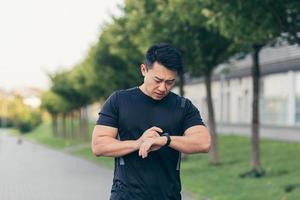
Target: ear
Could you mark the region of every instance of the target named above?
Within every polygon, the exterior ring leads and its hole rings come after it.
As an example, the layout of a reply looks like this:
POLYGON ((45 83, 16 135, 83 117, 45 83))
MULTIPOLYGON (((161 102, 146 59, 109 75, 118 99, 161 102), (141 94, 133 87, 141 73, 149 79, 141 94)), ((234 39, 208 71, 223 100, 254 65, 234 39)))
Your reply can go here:
POLYGON ((141 64, 141 67, 140 65, 142 75, 145 76, 148 71, 148 70, 145 64, 141 64))

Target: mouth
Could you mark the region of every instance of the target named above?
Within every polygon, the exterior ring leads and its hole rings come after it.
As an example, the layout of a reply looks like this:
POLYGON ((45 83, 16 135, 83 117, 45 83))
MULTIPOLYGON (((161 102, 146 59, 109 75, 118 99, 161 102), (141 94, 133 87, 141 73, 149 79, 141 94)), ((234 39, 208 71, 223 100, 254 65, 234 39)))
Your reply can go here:
POLYGON ((155 91, 155 95, 160 97, 164 96, 164 93, 156 93, 155 91))

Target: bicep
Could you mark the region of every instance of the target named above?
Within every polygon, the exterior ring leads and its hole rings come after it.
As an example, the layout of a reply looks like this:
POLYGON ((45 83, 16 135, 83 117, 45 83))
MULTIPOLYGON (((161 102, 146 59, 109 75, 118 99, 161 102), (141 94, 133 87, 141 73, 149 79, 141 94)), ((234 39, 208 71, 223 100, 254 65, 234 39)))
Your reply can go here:
POLYGON ((94 140, 100 137, 105 137, 116 138, 117 136, 118 130, 117 128, 103 125, 97 125, 94 127, 93 136, 92 135, 93 140, 94 140))
POLYGON ((107 144, 111 144, 115 141, 118 141, 115 139, 117 135, 118 129, 113 127, 102 125, 96 125, 94 128, 92 139, 91 147, 93 152, 96 156, 100 156, 103 155, 103 150, 107 144))

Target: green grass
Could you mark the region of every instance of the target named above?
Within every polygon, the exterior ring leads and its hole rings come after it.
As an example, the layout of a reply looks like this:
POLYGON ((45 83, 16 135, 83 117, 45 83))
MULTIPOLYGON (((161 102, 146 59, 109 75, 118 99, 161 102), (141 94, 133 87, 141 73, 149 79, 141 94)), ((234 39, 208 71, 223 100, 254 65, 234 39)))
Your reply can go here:
POLYGON ((221 136, 219 142, 219 151, 221 162, 220 166, 211 166, 208 161, 208 155, 201 154, 189 156, 188 161, 183 162, 181 174, 183 187, 189 191, 196 194, 197 199, 228 200, 259 200, 280 199, 296 200, 300 199, 300 159, 299 161, 300 144, 267 140, 261 140, 261 160, 263 168, 266 172, 266 176, 259 178, 240 178, 239 174, 243 173, 250 170, 250 143, 249 138, 237 136, 221 136), (292 192, 286 193, 283 189, 288 185, 294 185, 299 184, 292 192))
MULTIPOLYGON (((219 155, 221 162, 219 166, 213 166, 209 164, 209 154, 202 154, 190 155, 187 161, 183 161, 181 167, 181 175, 183 188, 188 191, 193 193, 196 199, 223 200, 300 200, 300 143, 295 143, 269 140, 261 139, 261 161, 263 169, 266 171, 266 176, 259 178, 240 178, 239 175, 250 170, 250 159, 251 155, 250 138, 238 136, 219 136, 219 155), (290 185, 296 185, 295 189, 290 192, 286 192, 285 188, 290 185)), ((44 124, 25 136, 28 138, 35 139, 36 141, 53 147, 60 148, 76 144, 76 142, 70 142, 67 144, 61 139, 56 139, 52 138, 49 124, 44 124)), ((100 164, 109 168, 113 167, 114 158, 96 157, 92 154, 90 147, 84 147, 71 152, 74 154, 100 164)))
POLYGON ((26 138, 45 145, 48 146, 60 149, 62 149, 69 146, 78 144, 81 142, 77 141, 69 140, 65 140, 62 138, 54 138, 52 135, 51 127, 49 123, 43 123, 32 131, 23 135, 26 138))
MULTIPOLYGON (((220 136, 219 143, 219 149, 221 164, 217 166, 213 166, 209 164, 209 154, 204 154, 190 155, 187 161, 182 161, 181 172, 182 184, 184 189, 193 193, 195 199, 226 200, 267 200, 272 199, 277 200, 296 200, 300 199, 300 162, 299 158, 300 147, 300 143, 295 143, 267 140, 261 140, 261 160, 263 168, 266 172, 266 176, 259 178, 240 178, 240 174, 250 170, 250 161, 251 151, 249 138, 238 136, 220 136), (284 190, 287 185, 297 185, 294 190, 288 193, 284 190)), ((85 148, 74 152, 75 154, 97 162, 108 167, 113 167, 113 158, 98 158, 92 155, 90 148, 85 148)))

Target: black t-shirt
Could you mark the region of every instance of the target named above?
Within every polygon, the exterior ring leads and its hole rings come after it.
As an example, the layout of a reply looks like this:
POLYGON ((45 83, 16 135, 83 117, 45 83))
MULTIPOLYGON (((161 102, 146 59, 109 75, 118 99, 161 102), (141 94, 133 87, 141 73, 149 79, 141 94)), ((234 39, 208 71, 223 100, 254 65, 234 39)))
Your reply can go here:
MULTIPOLYGON (((160 127, 164 132, 168 132, 172 136, 182 136, 185 130, 196 125, 204 125, 198 110, 188 99, 179 96, 171 92, 161 100, 155 100, 145 94, 137 87, 131 89, 114 92, 106 101, 99 113, 99 117, 97 121, 97 125, 104 125, 118 128, 118 139, 122 141, 127 140, 136 140, 142 135, 144 131, 154 126, 160 127)), ((180 164, 181 153, 169 147, 163 147, 157 151, 150 152, 145 159, 139 157, 138 151, 133 152, 125 156, 115 159, 115 167, 113 184, 111 194, 111 200, 177 200, 181 199, 180 164)))

